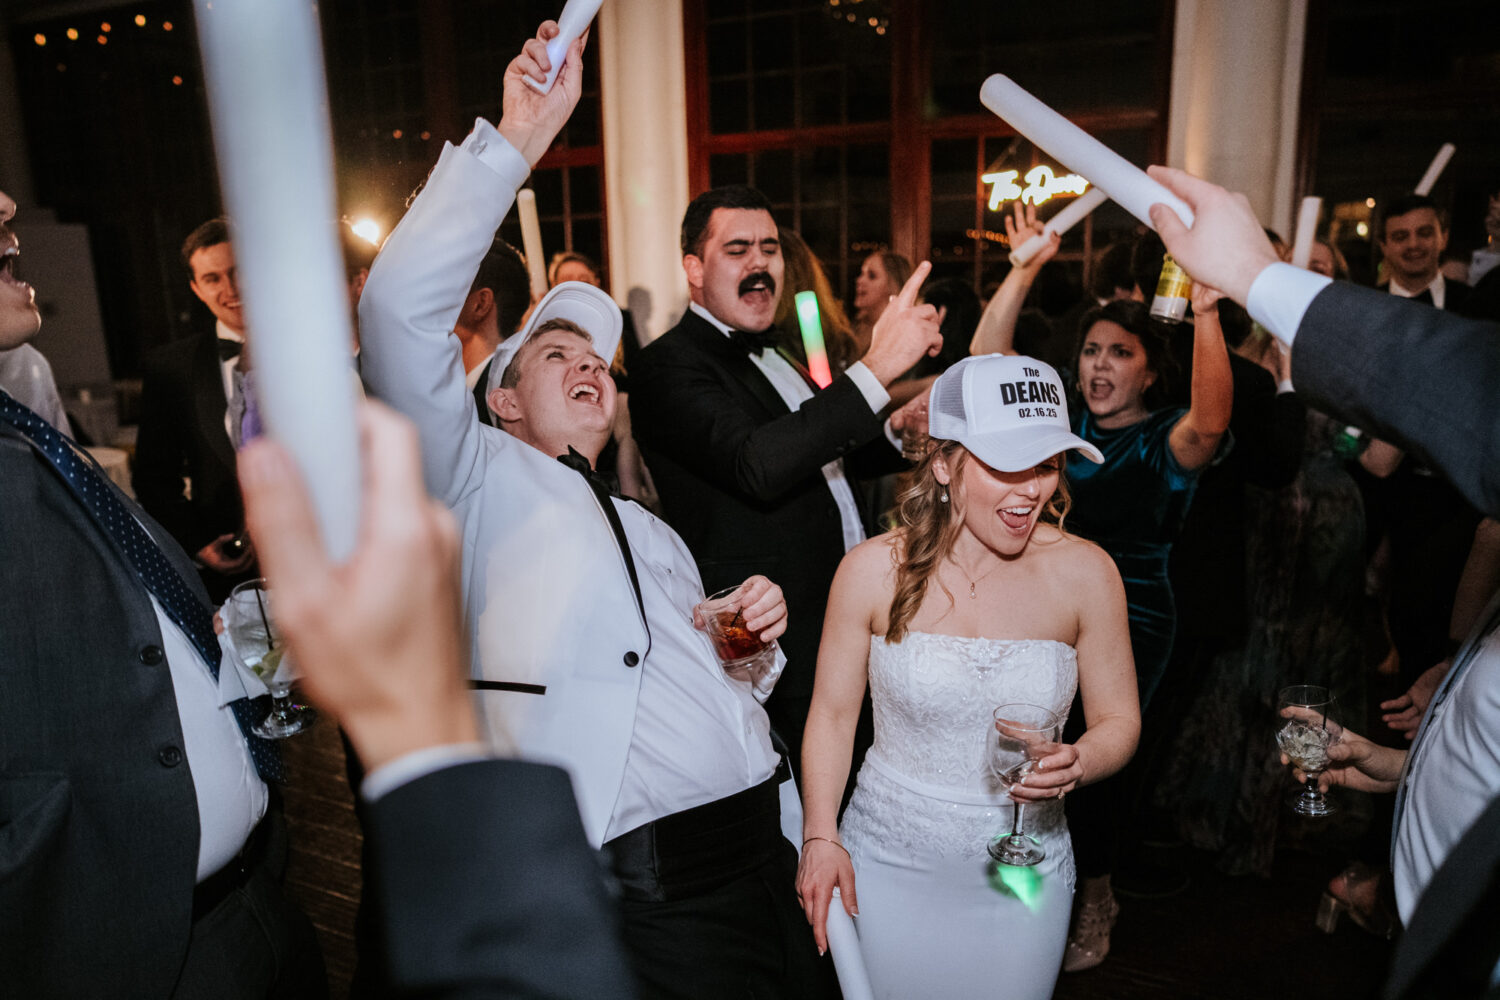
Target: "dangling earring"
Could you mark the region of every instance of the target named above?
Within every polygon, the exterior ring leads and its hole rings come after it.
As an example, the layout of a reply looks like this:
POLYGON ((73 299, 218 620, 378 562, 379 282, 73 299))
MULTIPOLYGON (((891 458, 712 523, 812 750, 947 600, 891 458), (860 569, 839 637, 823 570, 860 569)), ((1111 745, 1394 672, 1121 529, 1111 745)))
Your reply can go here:
POLYGON ((945 486, 940 495, 940 502, 945 504, 949 502, 949 497, 945 486))

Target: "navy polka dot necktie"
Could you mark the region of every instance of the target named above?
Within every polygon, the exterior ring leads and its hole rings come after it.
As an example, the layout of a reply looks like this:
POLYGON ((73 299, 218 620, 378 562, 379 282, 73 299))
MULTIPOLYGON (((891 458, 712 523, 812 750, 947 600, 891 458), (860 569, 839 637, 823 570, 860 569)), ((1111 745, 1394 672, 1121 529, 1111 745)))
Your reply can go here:
MULTIPOLYGON (((128 560, 141 581, 197 649, 217 683, 222 653, 212 623, 212 609, 195 595, 152 538, 127 507, 126 502, 91 459, 43 419, 0 388, 0 418, 29 439, 75 493, 80 502, 128 560)), ((285 781, 285 769, 275 742, 255 736, 250 730, 261 714, 249 700, 242 697, 229 705, 244 735, 258 772, 265 781, 285 781)))

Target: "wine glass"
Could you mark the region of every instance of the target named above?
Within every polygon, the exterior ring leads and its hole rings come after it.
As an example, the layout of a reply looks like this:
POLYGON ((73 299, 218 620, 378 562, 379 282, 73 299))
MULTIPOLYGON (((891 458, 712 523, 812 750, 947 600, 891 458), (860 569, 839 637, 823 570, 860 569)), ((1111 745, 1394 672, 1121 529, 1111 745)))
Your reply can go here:
MULTIPOLYGON (((1037 761, 1056 750, 1062 722, 1057 714, 1043 707, 1027 703, 1007 703, 993 710, 993 722, 987 743, 989 767, 1008 793, 1014 784, 1031 772, 1037 761)), ((1033 866, 1045 859, 1045 852, 1036 840, 1023 834, 1024 803, 1012 798, 1013 820, 1011 834, 995 838, 986 849, 994 861, 1011 866, 1033 866)))
POLYGON ((289 695, 297 674, 270 612, 271 596, 263 579, 255 579, 240 584, 233 589, 225 605, 222 617, 236 651, 245 663, 266 685, 272 696, 272 708, 266 718, 252 727, 253 734, 269 739, 287 738, 308 728, 316 715, 311 709, 293 703, 289 695))
POLYGON ((1328 748, 1342 738, 1342 728, 1336 720, 1336 702, 1328 688, 1316 685, 1294 685, 1282 689, 1278 696, 1276 741, 1281 751, 1306 774, 1307 780, 1300 791, 1293 796, 1290 803, 1292 811, 1302 816, 1319 817, 1331 815, 1335 809, 1318 785, 1318 776, 1327 768, 1329 761, 1328 748))

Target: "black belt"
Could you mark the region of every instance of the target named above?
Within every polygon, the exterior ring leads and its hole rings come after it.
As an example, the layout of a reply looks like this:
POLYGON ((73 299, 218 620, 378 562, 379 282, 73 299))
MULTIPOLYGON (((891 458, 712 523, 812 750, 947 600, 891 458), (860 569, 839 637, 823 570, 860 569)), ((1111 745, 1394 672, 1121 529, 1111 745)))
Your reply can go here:
POLYGON ((192 918, 196 921, 209 913, 235 891, 244 886, 264 857, 269 834, 270 818, 263 818, 252 831, 240 851, 224 866, 201 881, 194 888, 192 918))
POLYGON ((779 785, 791 774, 783 757, 772 776, 757 785, 721 799, 653 820, 606 842, 603 847, 625 900, 663 902, 700 895, 751 873, 773 859, 779 850, 793 850, 781 833, 779 785))

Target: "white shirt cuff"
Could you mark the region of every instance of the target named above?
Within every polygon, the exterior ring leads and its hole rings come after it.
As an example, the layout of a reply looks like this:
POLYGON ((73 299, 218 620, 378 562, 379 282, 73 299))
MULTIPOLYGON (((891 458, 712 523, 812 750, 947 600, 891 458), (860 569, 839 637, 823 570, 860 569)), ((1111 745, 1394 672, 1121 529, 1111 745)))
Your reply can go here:
POLYGON ((1247 298, 1246 306, 1252 318, 1286 345, 1290 346, 1304 316, 1312 301, 1333 279, 1286 263, 1277 262, 1268 266, 1254 279, 1247 298))
POLYGON ((459 147, 474 156, 495 171, 513 189, 520 190, 531 171, 523 156, 485 119, 477 118, 473 129, 459 147))
POLYGON ((890 395, 878 380, 860 360, 851 365, 845 372, 858 387, 873 412, 878 412, 890 402, 890 395))
POLYGON ((372 802, 403 785, 444 768, 485 759, 491 756, 484 745, 478 742, 431 746, 410 752, 383 765, 366 775, 361 785, 360 794, 368 802, 372 802))
POLYGON ((1277 385, 1277 395, 1296 392, 1290 379, 1281 379, 1277 385))

